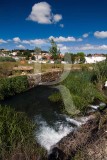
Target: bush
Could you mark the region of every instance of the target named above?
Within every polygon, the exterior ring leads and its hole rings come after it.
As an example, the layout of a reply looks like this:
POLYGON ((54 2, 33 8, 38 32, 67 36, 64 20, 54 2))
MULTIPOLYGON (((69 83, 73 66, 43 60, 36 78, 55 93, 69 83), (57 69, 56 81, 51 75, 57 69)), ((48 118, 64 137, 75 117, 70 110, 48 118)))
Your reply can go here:
POLYGON ((32 156, 40 154, 41 150, 37 143, 36 144, 35 137, 35 131, 36 127, 34 123, 31 121, 29 119, 24 113, 17 112, 13 109, 9 107, 5 106, 4 107, 0 106, 0 159, 4 160, 7 159, 13 159, 14 155, 19 153, 20 154, 24 154, 22 155, 27 156, 28 159, 32 159, 30 157, 32 156))
POLYGON ((0 79, 0 100, 2 100, 7 97, 15 95, 16 93, 20 93, 25 91, 27 90, 29 86, 27 78, 27 76, 17 76, 19 77, 6 78, 0 79))
POLYGON ((0 57, 0 62, 16 62, 16 60, 14 58, 10 57, 0 57))
POLYGON ((80 72, 75 72, 70 74, 68 77, 63 83, 70 91, 75 105, 76 105, 77 109, 80 109, 80 111, 86 109, 86 106, 87 108, 89 104, 93 103, 95 99, 97 99, 101 101, 106 101, 106 98, 97 88, 91 81, 93 73, 91 72, 82 72, 78 71, 80 72))
MULTIPOLYGON (((75 72, 71 72, 67 78, 61 83, 63 85, 70 91, 71 97, 73 101, 73 103, 77 110, 81 110, 79 111, 84 112, 88 109, 89 104, 91 104, 96 100, 102 101, 103 102, 107 102, 107 100, 103 93, 104 92, 99 91, 99 90, 96 86, 92 81, 93 72, 91 71, 73 71, 75 72)), ((53 102, 57 102, 63 100, 60 95, 60 93, 58 93, 50 96, 49 99, 53 102)), ((73 107, 73 105, 62 106, 65 107, 65 111, 70 110, 70 107, 73 107)), ((63 96, 66 97, 66 96, 67 95, 63 96)), ((66 100, 67 102, 67 97, 66 100)), ((72 114, 74 113, 69 113, 72 114)), ((66 94, 65 92, 64 94, 66 94)))
POLYGON ((94 72, 93 77, 96 82, 100 82, 104 83, 107 79, 107 61, 103 61, 105 62, 100 62, 96 64, 95 64, 94 68, 94 72))

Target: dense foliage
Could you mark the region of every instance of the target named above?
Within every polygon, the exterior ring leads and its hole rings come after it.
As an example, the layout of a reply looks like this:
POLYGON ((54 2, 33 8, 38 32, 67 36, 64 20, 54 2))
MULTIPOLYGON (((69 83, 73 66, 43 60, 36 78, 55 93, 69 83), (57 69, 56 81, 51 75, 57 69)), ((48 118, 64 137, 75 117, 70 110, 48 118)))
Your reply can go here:
POLYGON ((97 99, 101 101, 105 101, 105 96, 97 89, 96 85, 93 84, 91 80, 92 80, 93 74, 91 72, 87 72, 83 71, 84 72, 72 72, 68 77, 63 83, 63 85, 64 85, 69 89, 73 99, 73 101, 76 107, 81 110, 85 109, 86 107, 87 106, 92 103, 95 99, 97 99))
MULTIPOLYGON (((107 67, 107 63, 105 62, 101 63, 99 63, 94 66, 93 70, 89 71, 90 70, 84 71, 86 70, 78 71, 72 71, 69 75, 61 84, 62 85, 66 87, 70 92, 70 93, 73 103, 77 109, 83 112, 87 110, 89 105, 96 101, 101 101, 107 103, 107 99, 102 90, 102 85, 103 81, 107 80, 107 70, 106 72, 107 67), (100 80, 101 86, 101 87, 98 87, 99 82, 100 80)), ((63 103, 63 99, 61 93, 59 92, 60 93, 55 93, 49 97, 50 101, 55 102, 61 101, 62 99, 62 103, 63 103)), ((67 110, 65 105, 63 104, 66 112, 66 110, 67 110)), ((69 107, 72 107, 72 104, 70 104, 69 107)), ((72 112, 71 114, 73 114, 72 112)), ((66 98, 66 95, 65 96, 66 98)))
MULTIPOLYGON (((41 154, 42 149, 39 147, 35 140, 35 136, 34 133, 36 128, 35 124, 31 121, 30 120, 24 113, 17 112, 13 109, 9 107, 5 106, 4 107, 0 106, 0 159, 4 160, 9 158, 10 156, 10 159, 17 159, 17 157, 14 157, 16 153, 17 156, 18 152, 20 156, 22 153, 24 157, 22 158, 27 159, 25 158, 31 159, 31 156, 34 156, 34 153, 37 157, 38 154, 41 154)), ((36 159, 36 157, 34 158, 36 159)))
POLYGON ((51 47, 49 51, 52 57, 51 58, 55 60, 58 60, 59 59, 60 51, 57 46, 57 45, 53 39, 51 39, 50 43, 51 41, 51 47))
POLYGON ((15 95, 16 93, 20 93, 25 91, 27 90, 29 86, 28 83, 27 76, 20 76, 16 77, 6 78, 0 79, 0 100, 2 100, 7 97, 15 95))
POLYGON ((107 61, 105 61, 95 64, 94 69, 94 73, 95 77, 94 77, 97 82, 101 82, 104 83, 107 79, 107 61))
POLYGON ((16 62, 16 60, 14 58, 10 57, 0 57, 0 62, 16 62))
POLYGON ((67 62, 72 64, 77 63, 81 64, 85 63, 85 53, 81 52, 76 53, 78 54, 68 53, 66 53, 64 57, 64 60, 67 61, 67 62), (67 57, 68 57, 68 58, 67 59, 67 57))

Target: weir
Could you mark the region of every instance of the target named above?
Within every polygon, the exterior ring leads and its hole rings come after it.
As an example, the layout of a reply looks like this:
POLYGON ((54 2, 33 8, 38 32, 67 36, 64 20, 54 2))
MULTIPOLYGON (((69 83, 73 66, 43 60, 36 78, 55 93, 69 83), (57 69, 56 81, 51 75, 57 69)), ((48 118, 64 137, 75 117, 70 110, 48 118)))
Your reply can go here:
POLYGON ((30 88, 32 88, 38 85, 46 85, 47 83, 47 85, 51 82, 58 81, 60 79, 62 72, 62 70, 57 70, 55 71, 56 70, 48 72, 41 73, 29 74, 27 75, 30 88))

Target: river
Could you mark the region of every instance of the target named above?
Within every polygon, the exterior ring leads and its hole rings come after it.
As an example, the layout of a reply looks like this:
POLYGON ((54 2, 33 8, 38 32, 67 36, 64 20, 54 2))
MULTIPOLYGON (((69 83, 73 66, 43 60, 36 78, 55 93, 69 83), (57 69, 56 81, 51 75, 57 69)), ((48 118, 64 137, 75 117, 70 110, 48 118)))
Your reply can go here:
POLYGON ((71 132, 83 123, 84 123, 84 119, 81 119, 81 123, 80 121, 77 121, 71 118, 66 115, 63 115, 61 111, 60 106, 59 104, 53 104, 48 100, 48 96, 56 90, 57 89, 46 86, 38 86, 25 92, 20 94, 18 94, 3 101, 0 101, 0 104, 3 105, 8 105, 15 109, 16 110, 22 112, 26 112, 26 113, 37 125, 37 127, 35 133, 35 137, 38 143, 48 151, 50 150, 53 145, 54 145, 59 141, 65 136, 71 132))

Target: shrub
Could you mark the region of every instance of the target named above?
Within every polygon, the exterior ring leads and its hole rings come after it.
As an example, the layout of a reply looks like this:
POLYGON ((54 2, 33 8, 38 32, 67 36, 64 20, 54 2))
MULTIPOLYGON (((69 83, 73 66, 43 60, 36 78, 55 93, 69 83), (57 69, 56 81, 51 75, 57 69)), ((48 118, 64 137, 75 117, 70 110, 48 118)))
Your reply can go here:
POLYGON ((27 76, 17 76, 19 77, 6 78, 0 79, 0 100, 2 100, 7 97, 14 95, 17 93, 19 93, 23 92, 27 90, 29 86, 28 83, 27 76))
POLYGON ((107 78, 107 61, 102 61, 104 62, 100 62, 94 65, 94 72, 93 76, 95 81, 104 83, 107 78))
MULTIPOLYGON (((96 100, 102 101, 103 102, 107 102, 107 100, 103 93, 104 92, 99 91, 99 90, 96 86, 92 81, 93 72, 91 71, 73 71, 75 72, 71 72, 69 75, 61 84, 65 86, 70 92, 73 102, 74 106, 75 104, 76 109, 82 111, 80 112, 85 112, 88 108, 89 104, 91 104, 96 100)), ((63 103, 63 100, 60 95, 60 93, 58 93, 50 96, 49 99, 54 102, 62 101, 61 100, 61 98, 63 103)), ((70 107, 74 107, 71 105, 63 106, 63 109, 65 106, 65 111, 69 110, 70 112, 70 107)), ((63 96, 66 97, 66 96, 67 95, 63 96)), ((71 113, 69 114, 74 114, 72 113, 71 113)), ((66 100, 67 102, 67 97, 66 100)), ((65 92, 64 94, 66 94, 65 92)))
POLYGON ((83 71, 85 72, 79 72, 71 73, 68 77, 63 83, 70 91, 73 96, 72 95, 74 102, 74 103, 78 109, 83 110, 90 104, 93 103, 94 99, 97 99, 101 101, 106 101, 106 97, 101 93, 91 81, 92 74, 91 72, 87 72, 83 71))
POLYGON ((0 62, 16 62, 16 60, 14 58, 10 57, 0 57, 0 62))

